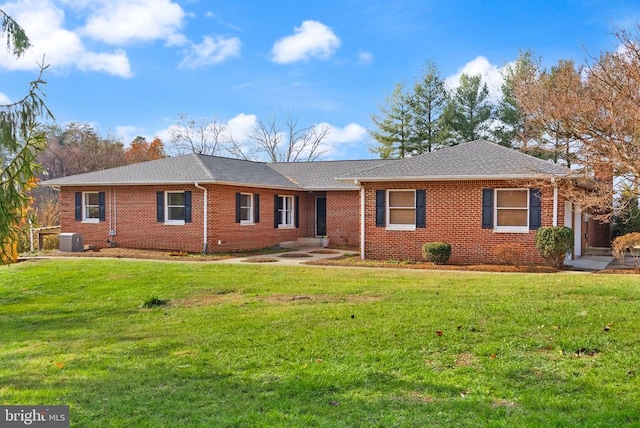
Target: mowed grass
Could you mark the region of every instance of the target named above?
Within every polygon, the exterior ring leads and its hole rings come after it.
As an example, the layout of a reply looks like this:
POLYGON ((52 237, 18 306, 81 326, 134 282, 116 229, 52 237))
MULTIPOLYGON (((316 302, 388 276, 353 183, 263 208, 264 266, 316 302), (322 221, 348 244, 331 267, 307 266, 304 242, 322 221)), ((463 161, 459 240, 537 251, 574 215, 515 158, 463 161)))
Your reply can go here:
POLYGON ((379 269, 290 267, 267 265, 232 265, 114 260, 62 260, 35 261, 0 268, 0 404, 69 404, 72 427, 164 427, 191 426, 204 427, 319 426, 323 427, 522 426, 640 426, 640 277, 633 275, 541 274, 488 274, 379 269), (163 306, 142 307, 153 299, 169 301, 163 306))

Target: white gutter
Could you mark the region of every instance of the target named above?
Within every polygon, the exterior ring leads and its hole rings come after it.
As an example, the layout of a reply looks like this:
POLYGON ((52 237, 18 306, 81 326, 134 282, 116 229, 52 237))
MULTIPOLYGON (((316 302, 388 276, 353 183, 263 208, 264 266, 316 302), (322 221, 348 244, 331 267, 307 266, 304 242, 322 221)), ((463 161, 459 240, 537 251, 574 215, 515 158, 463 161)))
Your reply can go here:
MULTIPOLYGON (((335 180, 347 183, 358 182, 381 182, 396 181, 400 182, 409 181, 466 181, 489 180, 520 180, 536 178, 549 178, 552 174, 539 173, 535 174, 516 174, 494 175, 455 175, 437 176, 439 175, 430 176, 382 177, 336 177, 335 180)), ((555 174, 556 177, 567 178, 572 178, 569 176, 562 176, 558 174, 555 174)))
POLYGON ((558 223, 558 189, 557 184, 554 178, 552 178, 551 181, 554 187, 553 188, 553 218, 552 222, 553 227, 557 227, 558 223))
POLYGON ((360 190, 360 194, 361 198, 360 203, 361 208, 360 219, 360 236, 361 240, 360 244, 361 250, 361 259, 365 260, 365 189, 361 185, 360 190))
POLYGON ((207 211, 208 199, 208 193, 206 188, 199 185, 197 181, 194 184, 196 188, 200 189, 204 191, 203 204, 203 253, 207 253, 208 237, 208 215, 207 211))

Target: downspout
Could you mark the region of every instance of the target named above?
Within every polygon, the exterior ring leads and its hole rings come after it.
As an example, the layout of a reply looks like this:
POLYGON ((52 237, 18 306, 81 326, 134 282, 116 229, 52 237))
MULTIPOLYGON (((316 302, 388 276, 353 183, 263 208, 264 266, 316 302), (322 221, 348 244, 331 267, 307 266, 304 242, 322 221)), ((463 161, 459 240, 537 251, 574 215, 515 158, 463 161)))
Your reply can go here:
POLYGON ((196 188, 200 189, 204 191, 203 204, 203 251, 202 249, 203 254, 207 254, 208 238, 208 215, 207 211, 208 199, 208 193, 206 188, 199 185, 197 181, 194 184, 196 188))
POLYGON ((558 223, 558 187, 556 181, 554 177, 551 178, 551 182, 553 185, 553 218, 552 223, 553 221, 553 227, 557 227, 558 223))
MULTIPOLYGON (((360 236, 361 240, 360 244, 361 250, 361 259, 365 260, 365 189, 361 185, 360 190, 360 231, 360 236)), ((356 179, 355 184, 359 184, 356 179)))

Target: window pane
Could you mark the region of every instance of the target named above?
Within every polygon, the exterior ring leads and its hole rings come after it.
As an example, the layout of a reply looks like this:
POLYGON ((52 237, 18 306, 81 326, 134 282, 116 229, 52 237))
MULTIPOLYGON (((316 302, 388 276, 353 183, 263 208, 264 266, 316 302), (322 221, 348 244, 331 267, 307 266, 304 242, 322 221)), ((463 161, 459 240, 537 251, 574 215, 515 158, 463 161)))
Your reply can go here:
POLYGON ((391 209, 389 213, 389 224, 411 224, 411 225, 415 224, 415 209, 391 209))
POLYGON ((247 207, 242 207, 240 211, 241 213, 241 221, 250 221, 251 219, 251 209, 247 207))
POLYGON ((251 205, 251 195, 245 194, 241 194, 241 206, 244 207, 250 207, 251 205))
POLYGON ((412 191, 389 191, 389 207, 415 207, 415 193, 412 191))
POLYGON ((99 203, 99 194, 97 193, 86 193, 85 196, 85 204, 88 205, 98 205, 99 203))
POLYGON ((185 202, 184 193, 167 193, 167 205, 180 205, 184 206, 185 202))
POLYGON ((517 226, 526 227, 528 224, 528 210, 516 209, 498 209, 497 212, 497 226, 517 226))
POLYGON ((168 220, 184 220, 185 218, 185 211, 184 207, 168 207, 168 220))
POLYGON ((528 190, 497 190, 497 207, 505 207, 514 208, 519 207, 526 208, 528 204, 527 202, 528 194, 528 190))
POLYGON ((99 218, 99 207, 93 206, 87 206, 86 209, 85 214, 85 218, 99 218))

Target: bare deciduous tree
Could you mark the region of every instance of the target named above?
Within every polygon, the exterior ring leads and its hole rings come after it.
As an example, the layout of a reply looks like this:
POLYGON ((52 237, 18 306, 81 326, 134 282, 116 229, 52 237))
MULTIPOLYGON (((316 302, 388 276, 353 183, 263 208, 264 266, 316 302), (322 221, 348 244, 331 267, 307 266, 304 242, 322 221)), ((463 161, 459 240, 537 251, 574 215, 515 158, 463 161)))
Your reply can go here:
POLYGON ((215 119, 213 120, 202 119, 198 121, 190 118, 183 113, 179 114, 177 123, 170 128, 170 140, 178 154, 193 153, 212 155, 221 155, 225 153, 229 133, 227 125, 215 119))
POLYGON ((330 127, 325 124, 303 127, 299 125, 298 119, 289 116, 282 130, 275 116, 270 121, 258 121, 246 134, 239 137, 235 136, 225 123, 203 119, 198 121, 188 118, 185 114, 180 114, 178 123, 171 128, 171 141, 178 154, 182 154, 191 152, 203 154, 228 156, 248 160, 266 160, 274 162, 303 162, 316 160, 328 151, 325 141, 330 132, 330 127))

